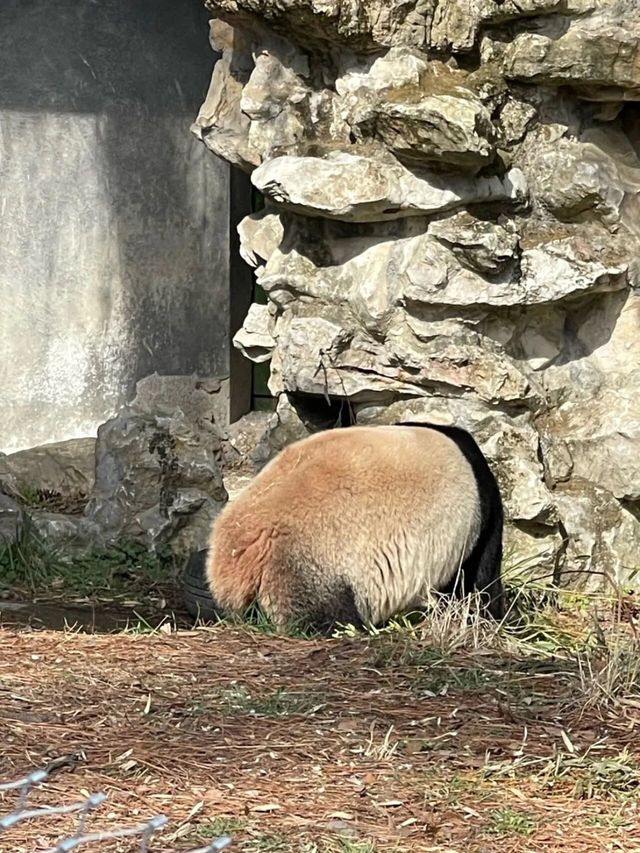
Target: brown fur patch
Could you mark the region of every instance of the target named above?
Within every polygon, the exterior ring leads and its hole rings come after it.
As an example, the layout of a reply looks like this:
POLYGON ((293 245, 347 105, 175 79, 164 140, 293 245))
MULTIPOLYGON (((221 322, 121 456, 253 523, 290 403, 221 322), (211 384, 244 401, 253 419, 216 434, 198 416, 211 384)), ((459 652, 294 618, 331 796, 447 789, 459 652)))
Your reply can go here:
POLYGON ((215 599, 224 608, 241 611, 256 598, 278 619, 295 618, 306 608, 321 607, 323 596, 329 602, 337 589, 352 591, 361 616, 377 621, 410 604, 426 590, 450 578, 477 539, 477 485, 470 466, 453 441, 441 433, 423 428, 399 427, 356 427, 322 432, 290 446, 268 464, 242 494, 220 514, 213 527, 208 560, 208 578, 215 599))

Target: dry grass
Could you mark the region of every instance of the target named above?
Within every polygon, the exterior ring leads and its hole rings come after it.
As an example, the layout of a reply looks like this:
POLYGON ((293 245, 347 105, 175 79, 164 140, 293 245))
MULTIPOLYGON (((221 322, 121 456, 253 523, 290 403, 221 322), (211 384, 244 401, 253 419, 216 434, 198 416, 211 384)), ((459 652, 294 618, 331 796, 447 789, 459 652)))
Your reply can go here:
MULTIPOLYGON (((0 779, 11 778, 66 754, 85 753, 75 769, 61 768, 35 797, 36 802, 72 802, 84 791, 106 791, 109 805, 90 821, 95 829, 126 825, 162 812, 173 821, 153 850, 187 849, 221 832, 232 832, 236 849, 259 853, 369 853, 405 850, 444 853, 640 850, 640 822, 637 811, 640 776, 636 729, 640 717, 634 616, 623 618, 604 602, 594 612, 546 611, 510 627, 476 623, 460 606, 419 626, 400 621, 373 635, 322 640, 292 639, 225 626, 184 631, 92 635, 68 632, 0 630, 0 779)), ((5 831, 0 846, 7 853, 43 850, 66 828, 66 818, 53 818, 5 831)), ((136 849, 112 842, 100 846, 105 851, 136 849)), ((0 812, 14 805, 7 795, 0 812)))

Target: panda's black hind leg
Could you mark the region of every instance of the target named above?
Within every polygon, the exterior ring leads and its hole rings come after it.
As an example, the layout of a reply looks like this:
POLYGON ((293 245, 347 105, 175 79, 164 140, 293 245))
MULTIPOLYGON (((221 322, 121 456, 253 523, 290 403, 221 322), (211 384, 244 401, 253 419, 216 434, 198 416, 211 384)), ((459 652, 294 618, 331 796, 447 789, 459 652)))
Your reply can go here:
POLYGON ((328 636, 340 626, 352 625, 357 628, 363 628, 363 621, 357 606, 354 592, 350 582, 346 578, 326 576, 321 567, 308 560, 288 558, 281 574, 286 580, 283 601, 284 606, 280 608, 281 620, 287 633, 310 633, 328 636))
POLYGON ((481 545, 473 571, 475 578, 473 586, 475 590, 481 594, 483 611, 497 620, 503 619, 505 615, 505 596, 501 577, 502 549, 502 521, 500 517, 493 528, 484 531, 479 544, 481 545))
MULTIPOLYGON (((456 444, 471 466, 478 488, 480 519, 480 533, 474 548, 448 586, 443 592, 447 595, 461 596, 478 591, 481 596, 481 607, 484 614, 499 620, 505 616, 504 592, 501 577, 501 568, 503 544, 504 511, 499 485, 487 461, 475 440, 469 432, 457 427, 432 424, 422 424, 449 436, 456 444)), ((420 424, 406 424, 416 426, 420 424)))
POLYGON ((347 581, 335 581, 330 587, 320 590, 314 590, 314 594, 307 596, 303 595, 300 601, 300 609, 303 621, 309 626, 309 630, 324 635, 329 635, 340 626, 352 625, 359 629, 363 627, 363 622, 357 608, 353 590, 347 581))

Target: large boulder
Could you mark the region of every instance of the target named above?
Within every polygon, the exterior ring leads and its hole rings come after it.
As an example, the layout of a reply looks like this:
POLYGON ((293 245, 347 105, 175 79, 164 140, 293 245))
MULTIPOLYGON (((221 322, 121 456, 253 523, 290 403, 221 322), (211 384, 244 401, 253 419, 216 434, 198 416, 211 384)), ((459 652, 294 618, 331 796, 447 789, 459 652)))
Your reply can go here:
POLYGON ((199 429, 180 412, 170 416, 142 414, 126 410, 99 428, 96 450, 96 483, 85 514, 85 527, 110 542, 123 538, 139 539, 152 547, 158 544, 170 544, 176 551, 185 552, 205 547, 211 523, 226 501, 227 494, 222 481, 220 435, 212 426, 210 430, 199 429))
POLYGON ((42 445, 0 457, 0 486, 17 495, 31 495, 38 492, 52 492, 66 497, 87 496, 93 487, 95 463, 95 437, 86 437, 42 445))
POLYGON ((128 407, 133 411, 151 415, 170 416, 179 411, 189 420, 205 429, 214 424, 223 429, 229 422, 229 376, 171 375, 161 375, 154 373, 136 382, 136 394, 128 407))

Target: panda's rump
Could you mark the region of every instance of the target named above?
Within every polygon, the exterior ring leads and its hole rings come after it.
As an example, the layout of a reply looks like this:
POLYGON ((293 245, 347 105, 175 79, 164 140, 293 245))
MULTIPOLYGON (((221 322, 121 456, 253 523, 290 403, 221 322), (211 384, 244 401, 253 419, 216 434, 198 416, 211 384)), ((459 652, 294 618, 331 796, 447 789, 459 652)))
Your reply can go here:
POLYGON ((406 607, 428 589, 445 586, 477 539, 477 490, 473 473, 451 439, 430 430, 401 427, 357 427, 324 433, 291 446, 269 463, 235 502, 223 511, 212 533, 209 575, 212 591, 222 606, 240 609, 257 597, 276 614, 312 609, 321 601, 323 614, 340 607, 375 623, 406 607))
POLYGON ((289 501, 295 500, 295 510, 289 517, 296 530, 287 543, 299 566, 307 566, 321 584, 348 582, 362 617, 376 622, 407 606, 430 589, 440 589, 447 583, 476 543, 479 525, 477 484, 469 465, 450 438, 429 430, 394 427, 357 428, 323 434, 324 441, 316 441, 316 452, 287 477, 289 501))

